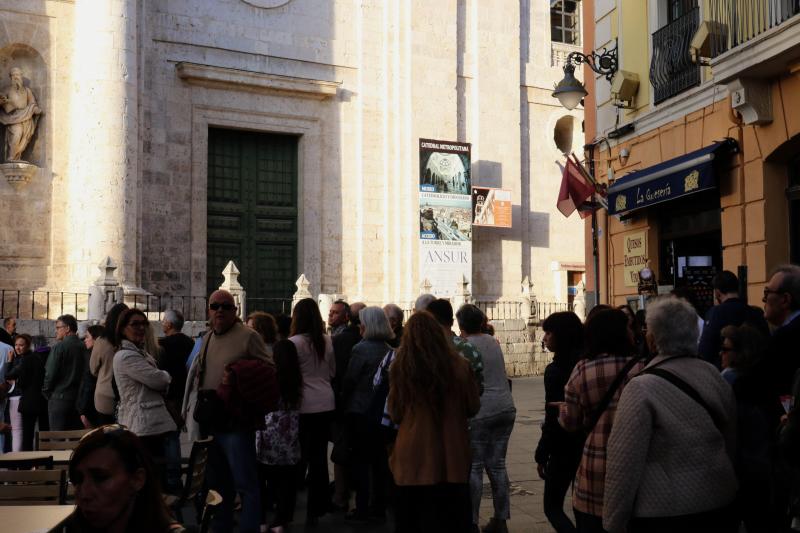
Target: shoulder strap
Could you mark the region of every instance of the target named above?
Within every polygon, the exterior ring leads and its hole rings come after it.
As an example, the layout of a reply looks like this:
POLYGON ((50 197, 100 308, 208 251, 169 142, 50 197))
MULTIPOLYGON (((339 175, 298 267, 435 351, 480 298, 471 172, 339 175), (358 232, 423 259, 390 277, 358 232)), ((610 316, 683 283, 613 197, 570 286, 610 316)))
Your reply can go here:
POLYGON ((651 374, 662 378, 671 383, 682 391, 705 409, 708 413, 717 429, 722 432, 722 424, 718 416, 710 407, 696 390, 683 380, 674 374, 661 368, 650 368, 643 370, 642 374, 651 374))
POLYGON ((199 368, 197 374, 197 390, 199 391, 202 385, 206 369, 206 359, 207 355, 208 347, 210 343, 213 332, 209 331, 206 336, 206 339, 204 339, 204 348, 199 361, 199 368))
POLYGON ((588 423, 585 428, 587 434, 592 432, 602 415, 608 407, 616 392, 622 384, 622 383, 633 367, 641 359, 638 357, 633 357, 617 375, 609 388, 595 409, 591 413, 589 417, 588 423))

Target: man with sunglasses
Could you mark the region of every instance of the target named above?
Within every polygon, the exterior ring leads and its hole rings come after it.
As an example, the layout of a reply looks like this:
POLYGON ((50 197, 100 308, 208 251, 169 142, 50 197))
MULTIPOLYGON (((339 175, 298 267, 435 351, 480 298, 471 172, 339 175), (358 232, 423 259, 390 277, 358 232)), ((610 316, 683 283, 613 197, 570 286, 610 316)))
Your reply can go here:
MULTIPOLYGON (((201 428, 201 433, 213 435, 214 441, 209 458, 207 474, 209 487, 219 491, 223 498, 223 502, 213 521, 213 531, 233 531, 233 516, 235 493, 240 493, 242 505, 239 529, 242 533, 259 533, 261 519, 260 494, 256 469, 255 435, 252 429, 232 425, 225 428, 201 428)), ((256 331, 244 326, 237 314, 237 307, 233 297, 228 291, 218 290, 211 294, 208 301, 209 332, 204 336, 200 351, 189 372, 187 387, 199 391, 217 390, 229 365, 243 358, 259 359, 272 363, 272 359, 262 338, 256 331)))

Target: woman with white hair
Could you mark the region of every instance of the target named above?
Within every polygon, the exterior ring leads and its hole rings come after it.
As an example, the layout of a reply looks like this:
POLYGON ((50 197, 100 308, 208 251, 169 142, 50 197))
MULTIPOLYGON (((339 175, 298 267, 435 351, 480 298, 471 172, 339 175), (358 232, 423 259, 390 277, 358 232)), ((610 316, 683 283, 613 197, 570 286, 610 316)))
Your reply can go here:
POLYGON ((370 306, 359 311, 361 341, 353 347, 347 370, 342 383, 342 394, 345 406, 346 428, 355 476, 356 492, 356 508, 345 518, 353 521, 364 522, 370 519, 383 519, 385 514, 385 489, 388 472, 388 460, 383 443, 380 422, 367 416, 373 397, 373 378, 384 356, 392 349, 387 342, 395 337, 385 313, 380 307, 370 306), (370 506, 370 492, 374 500, 370 506), (370 491, 370 478, 372 482, 372 491, 370 491))
POLYGON ((604 528, 611 533, 624 532, 736 532, 738 520, 733 505, 737 489, 733 460, 736 434, 736 406, 732 390, 713 365, 697 358, 698 329, 695 311, 687 301, 673 297, 662 297, 647 306, 647 340, 651 353, 656 354, 644 370, 631 380, 623 390, 608 444, 603 513, 604 528))

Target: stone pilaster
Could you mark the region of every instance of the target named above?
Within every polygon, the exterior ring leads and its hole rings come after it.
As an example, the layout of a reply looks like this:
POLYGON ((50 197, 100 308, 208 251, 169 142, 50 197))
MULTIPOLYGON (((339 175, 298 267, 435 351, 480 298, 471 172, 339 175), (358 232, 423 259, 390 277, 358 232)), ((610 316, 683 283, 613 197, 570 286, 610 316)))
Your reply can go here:
POLYGON ((136 0, 76 0, 74 11, 74 53, 72 57, 72 83, 70 88, 69 155, 68 175, 59 180, 54 188, 55 202, 65 202, 66 207, 60 220, 54 220, 54 240, 59 239, 63 247, 54 253, 51 282, 55 285, 85 286, 94 275, 96 265, 106 256, 114 257, 118 263, 118 279, 127 292, 138 285, 139 192, 138 107, 139 80, 138 71, 138 12, 136 0))

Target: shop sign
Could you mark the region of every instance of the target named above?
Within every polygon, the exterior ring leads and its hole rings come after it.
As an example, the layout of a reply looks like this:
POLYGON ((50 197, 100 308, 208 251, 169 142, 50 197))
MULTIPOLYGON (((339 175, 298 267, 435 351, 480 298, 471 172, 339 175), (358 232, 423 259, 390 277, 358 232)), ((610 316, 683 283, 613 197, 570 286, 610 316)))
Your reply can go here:
POLYGON ((639 279, 639 272, 647 265, 647 252, 646 231, 641 231, 627 234, 623 237, 624 252, 623 250, 624 266, 624 285, 627 287, 638 287, 639 279))
POLYGON ((701 166, 701 167, 684 170, 634 186, 626 187, 621 179, 616 188, 612 188, 609 192, 609 214, 618 214, 650 206, 715 187, 713 173, 710 166, 701 166))

